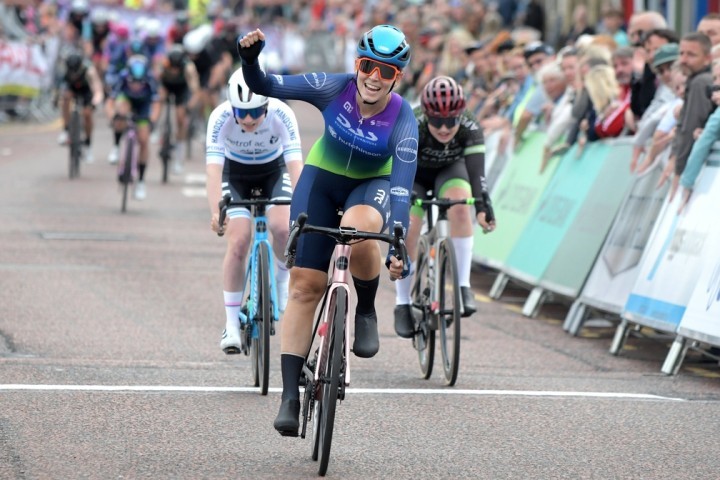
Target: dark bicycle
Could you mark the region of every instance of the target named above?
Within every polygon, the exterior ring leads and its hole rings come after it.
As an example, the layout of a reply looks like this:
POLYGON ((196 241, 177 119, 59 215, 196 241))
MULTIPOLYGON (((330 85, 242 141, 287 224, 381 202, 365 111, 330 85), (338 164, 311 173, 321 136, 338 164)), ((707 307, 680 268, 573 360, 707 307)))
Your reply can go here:
POLYGON ((172 159, 172 155, 174 147, 172 139, 171 104, 171 96, 168 95, 165 102, 165 116, 160 148, 159 153, 162 163, 162 183, 167 183, 168 179, 169 165, 172 159))
POLYGON ((265 213, 267 205, 290 205, 291 199, 274 199, 261 198, 259 190, 252 190, 252 199, 232 201, 230 195, 225 195, 219 204, 220 209, 219 220, 220 229, 218 235, 225 235, 223 226, 228 208, 242 206, 251 208, 254 226, 254 236, 245 277, 245 285, 242 292, 248 293, 241 309, 241 350, 234 349, 226 350, 227 353, 251 355, 254 385, 259 386, 261 395, 267 395, 269 383, 270 345, 270 336, 275 335, 275 325, 279 320, 279 309, 277 287, 274 270, 275 261, 271 244, 268 238, 268 228, 265 213))
POLYGON ((307 421, 313 422, 312 460, 319 460, 319 475, 324 476, 327 472, 333 433, 337 399, 344 400, 346 387, 350 385, 350 333, 347 327, 347 317, 350 300, 349 275, 352 244, 365 240, 378 240, 392 244, 407 266, 407 258, 401 225, 396 225, 393 234, 387 234, 359 231, 352 227, 327 228, 306 224, 307 215, 302 213, 291 231, 286 251, 287 265, 290 269, 294 265, 297 242, 300 235, 307 233, 319 233, 333 238, 336 242, 328 283, 314 327, 311 344, 319 337, 319 345, 311 356, 312 346, 305 358, 301 381, 305 386, 303 402, 301 438, 305 438, 307 421))
POLYGON ((413 205, 426 209, 427 230, 419 237, 415 265, 415 272, 411 292, 413 317, 415 322, 415 334, 413 338, 413 345, 417 351, 421 371, 425 379, 429 379, 432 373, 435 353, 436 332, 439 333, 440 347, 446 384, 453 387, 457 380, 460 359, 461 319, 463 312, 454 246, 449 235, 448 209, 456 205, 473 205, 477 202, 482 202, 482 198, 453 199, 439 198, 441 199, 413 199, 413 205), (437 222, 433 217, 432 206, 437 207, 437 222))
POLYGON ((70 115, 70 121, 68 127, 69 163, 69 178, 72 179, 79 177, 80 173, 80 162, 83 151, 82 131, 83 127, 82 113, 83 105, 81 99, 78 95, 73 95, 72 104, 73 102, 73 108, 70 115))

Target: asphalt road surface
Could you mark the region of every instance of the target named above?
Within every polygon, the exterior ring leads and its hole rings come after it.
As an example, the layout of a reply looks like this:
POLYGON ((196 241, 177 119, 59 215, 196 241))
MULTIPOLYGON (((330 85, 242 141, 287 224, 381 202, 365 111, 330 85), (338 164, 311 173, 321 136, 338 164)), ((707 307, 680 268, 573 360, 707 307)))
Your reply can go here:
MULTIPOLYGON (((318 465, 310 459, 310 440, 282 438, 271 427, 280 399, 279 336, 272 337, 271 392, 263 398, 252 385, 248 357, 224 355, 218 346, 224 322, 221 269, 225 241, 210 231, 208 207, 204 194, 204 162, 199 142, 183 175, 174 175, 168 185, 160 184, 160 166, 154 145, 147 176, 148 196, 142 203, 131 199, 127 214, 120 214, 120 196, 114 169, 105 162, 111 140, 106 121, 98 114, 94 164, 83 164, 79 180, 67 179, 67 149, 56 145, 58 125, 7 125, 0 127, 0 479, 149 478, 314 478, 318 465)), ((437 373, 423 381, 411 343, 395 336, 392 323, 393 286, 384 274, 377 301, 382 348, 374 359, 351 359, 352 384, 345 401, 339 404, 328 478, 617 479, 719 478, 720 369, 691 353, 676 377, 659 372, 671 339, 649 336, 630 339, 619 357, 608 354, 613 327, 586 328, 578 338, 565 334, 560 325, 568 307, 560 303, 545 305, 538 318, 527 318, 518 313, 528 291, 510 287, 500 302, 486 298, 495 273, 478 269, 472 276, 480 311, 464 321, 460 373, 456 387, 446 388, 437 373)), ((320 115, 302 103, 297 108, 306 152, 322 126, 320 115)))

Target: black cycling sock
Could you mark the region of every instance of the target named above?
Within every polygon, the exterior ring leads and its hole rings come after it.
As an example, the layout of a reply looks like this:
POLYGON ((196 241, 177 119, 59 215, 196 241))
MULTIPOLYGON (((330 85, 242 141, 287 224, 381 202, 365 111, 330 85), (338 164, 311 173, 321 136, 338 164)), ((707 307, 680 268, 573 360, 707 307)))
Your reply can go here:
POLYGON ((372 280, 361 280, 354 276, 352 276, 357 296, 357 302, 356 313, 361 314, 370 314, 375 313, 374 301, 375 301, 376 294, 379 284, 379 275, 372 280))
POLYGON ((281 368, 283 385, 282 400, 291 399, 299 400, 299 381, 305 360, 304 357, 292 354, 281 354, 281 368))
POLYGON ((138 167, 139 181, 143 181, 146 168, 146 165, 144 164, 138 164, 138 167))
POLYGON ((115 146, 119 146, 120 141, 122 134, 122 132, 115 131, 114 134, 115 146))

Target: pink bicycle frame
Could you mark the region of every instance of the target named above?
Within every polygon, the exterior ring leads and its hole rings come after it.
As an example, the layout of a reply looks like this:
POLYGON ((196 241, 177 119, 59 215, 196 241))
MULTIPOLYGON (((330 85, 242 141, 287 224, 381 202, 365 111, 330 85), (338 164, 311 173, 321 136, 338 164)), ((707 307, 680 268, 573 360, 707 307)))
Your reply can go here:
MULTIPOLYGON (((350 296, 350 291, 348 283, 349 269, 350 259, 352 247, 350 245, 336 244, 332 258, 330 282, 326 294, 329 300, 323 312, 322 322, 318 328, 318 334, 320 338, 319 352, 325 352, 324 345, 327 338, 327 332, 333 325, 333 319, 332 315, 335 310, 335 290, 343 288, 346 292, 346 297, 348 301, 345 306, 344 318, 347 319, 348 307, 350 296)), ((345 354, 346 364, 344 380, 344 386, 350 385, 350 334, 348 326, 346 321, 345 330, 345 354)), ((319 369, 316 369, 314 374, 315 384, 320 386, 319 377, 319 369)), ((320 358, 317 365, 321 364, 320 358)))

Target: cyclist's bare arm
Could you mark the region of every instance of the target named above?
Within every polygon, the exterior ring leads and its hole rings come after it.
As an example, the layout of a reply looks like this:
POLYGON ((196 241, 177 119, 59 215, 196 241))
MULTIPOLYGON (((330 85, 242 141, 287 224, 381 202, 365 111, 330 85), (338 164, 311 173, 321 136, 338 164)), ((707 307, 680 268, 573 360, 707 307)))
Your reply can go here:
POLYGON ((188 102, 188 108, 194 108, 197 104, 199 100, 200 86, 198 72, 193 62, 187 62, 185 68, 185 77, 189 87, 191 94, 191 96, 188 102))
POLYGON ((90 87, 93 94, 93 98, 92 102, 95 107, 101 104, 104 96, 103 88, 103 84, 98 73, 96 68, 91 64, 88 68, 87 73, 90 87))
POLYGON ((221 200, 222 192, 221 184, 222 178, 223 165, 214 163, 206 165, 206 170, 207 177, 206 182, 207 197, 211 215, 211 229, 217 233, 219 229, 218 219, 219 215, 219 201, 221 200))
POLYGON ((289 176, 290 174, 291 185, 294 189, 296 185, 303 167, 303 161, 293 161, 291 162, 287 162, 286 165, 288 170, 289 176))

